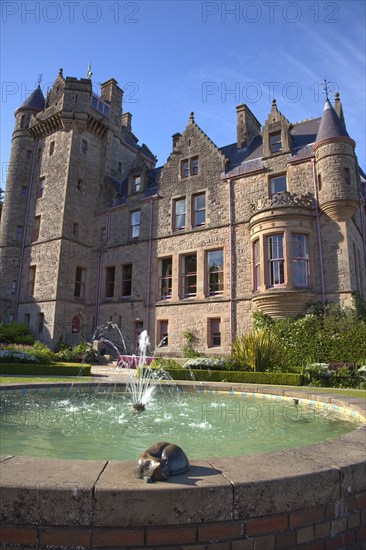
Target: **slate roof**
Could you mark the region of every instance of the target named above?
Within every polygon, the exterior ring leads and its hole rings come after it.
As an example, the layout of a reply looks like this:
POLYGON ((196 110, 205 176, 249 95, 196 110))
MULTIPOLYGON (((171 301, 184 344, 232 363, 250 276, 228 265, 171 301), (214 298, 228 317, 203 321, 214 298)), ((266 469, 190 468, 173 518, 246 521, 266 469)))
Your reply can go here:
MULTIPOLYGON (((262 136, 258 135, 253 138, 247 148, 237 148, 236 143, 228 146, 222 147, 221 152, 228 158, 229 163, 224 177, 233 177, 264 169, 263 159, 263 151, 262 136)), ((293 124, 290 131, 291 139, 291 153, 289 162, 312 156, 311 145, 315 142, 321 120, 320 117, 315 119, 310 119, 293 124)))
POLYGON ((44 110, 45 106, 45 99, 39 84, 37 87, 32 93, 23 103, 19 108, 18 111, 24 109, 40 111, 44 110))
POLYGON ((325 104, 324 109, 316 139, 317 142, 327 139, 335 138, 340 137, 349 137, 346 129, 344 124, 338 116, 336 112, 328 99, 325 104))

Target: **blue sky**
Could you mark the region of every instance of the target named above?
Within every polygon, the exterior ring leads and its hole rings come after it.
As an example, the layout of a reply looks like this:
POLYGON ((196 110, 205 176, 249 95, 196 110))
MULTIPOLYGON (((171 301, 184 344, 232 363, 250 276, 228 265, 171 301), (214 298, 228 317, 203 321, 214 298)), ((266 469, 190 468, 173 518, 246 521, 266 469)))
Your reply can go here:
POLYGON ((2 172, 0 185, 4 187, 15 110, 33 90, 39 74, 43 75, 42 86, 44 93, 57 76, 60 66, 66 76, 85 77, 89 60, 92 65, 94 87, 98 94, 100 84, 113 76, 124 90, 124 110, 133 113, 133 130, 141 143, 146 143, 158 158, 158 166, 165 162, 171 150, 171 135, 184 130, 192 110, 198 124, 219 147, 236 141, 236 104, 246 103, 262 124, 266 121, 274 97, 281 112, 292 122, 321 116, 324 102, 322 83, 325 78, 332 83, 332 90, 340 90, 348 132, 357 143, 356 151, 361 165, 365 170, 365 2, 361 0, 314 1, 310 0, 285 1, 273 0, 232 2, 212 1, 120 1, 116 0, 90 1, 77 0, 29 1, 3 0, 1 4, 1 160, 2 172))

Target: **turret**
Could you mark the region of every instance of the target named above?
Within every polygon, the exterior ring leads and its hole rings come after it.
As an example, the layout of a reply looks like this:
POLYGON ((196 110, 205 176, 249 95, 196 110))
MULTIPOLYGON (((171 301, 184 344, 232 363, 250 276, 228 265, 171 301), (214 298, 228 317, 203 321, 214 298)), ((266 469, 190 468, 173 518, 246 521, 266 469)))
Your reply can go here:
MULTIPOLYGON (((355 143, 348 134, 343 121, 338 114, 327 98, 317 136, 313 148, 315 154, 318 186, 319 205, 324 212, 335 221, 345 221, 351 218, 358 206, 358 189, 354 149, 355 143)), ((342 118, 343 114, 342 108, 339 101, 337 107, 342 118)))
POLYGON ((11 153, 9 163, 0 231, 1 250, 0 255, 0 268, 3 275, 1 287, 2 321, 8 321, 16 318, 16 300, 18 289, 18 273, 20 264, 23 239, 26 229, 26 215, 31 183, 32 170, 35 154, 35 139, 28 129, 32 116, 43 110, 45 105, 44 97, 39 85, 33 92, 15 112, 15 126, 12 138, 11 153))

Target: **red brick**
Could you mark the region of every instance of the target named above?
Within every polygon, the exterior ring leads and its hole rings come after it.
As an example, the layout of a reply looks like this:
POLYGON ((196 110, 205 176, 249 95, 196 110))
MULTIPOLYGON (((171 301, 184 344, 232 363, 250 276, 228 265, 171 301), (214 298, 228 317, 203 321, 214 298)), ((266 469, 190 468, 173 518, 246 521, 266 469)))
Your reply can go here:
POLYGON ((285 531, 287 532, 279 533, 276 537, 276 549, 280 550, 284 549, 283 550, 294 547, 296 544, 296 532, 294 531, 285 531))
POLYGON ((347 517, 347 527, 348 529, 352 529, 359 526, 361 522, 360 519, 360 512, 357 512, 347 517))
POLYGON ((212 549, 219 550, 231 550, 231 546, 230 542, 218 542, 216 543, 212 543, 208 546, 210 546, 210 550, 212 549))
POLYGON ((297 544, 301 544, 314 541, 314 528, 313 526, 309 526, 307 527, 303 527, 297 530, 297 544))
POLYGON ((49 529, 45 529, 40 531, 40 544, 45 545, 80 546, 89 546, 90 542, 90 530, 73 529, 51 528, 49 529))
POLYGON ((346 517, 342 517, 342 518, 335 520, 331 522, 331 531, 332 535, 340 534, 341 533, 347 530, 347 519, 346 517))
POLYGON ((364 494, 357 495, 355 498, 355 505, 357 509, 366 509, 366 493, 362 493, 364 494))
POLYGON ((349 548, 351 544, 355 543, 355 533, 356 532, 352 531, 345 534, 339 535, 338 536, 329 538, 326 542, 326 550, 339 550, 345 548, 349 548))
POLYGON ((29 528, 15 527, 7 527, 1 528, 0 535, 0 542, 4 543, 21 544, 35 544, 37 541, 37 533, 36 529, 29 528))
POLYGON ((248 537, 259 534, 272 533, 288 529, 288 519, 287 515, 279 515, 277 516, 272 516, 259 519, 251 520, 247 522, 246 533, 248 537))
POLYGON ((315 539, 319 539, 329 537, 331 532, 330 523, 331 522, 326 522, 319 524, 315 525, 315 539))
POLYGON ((366 541, 366 527, 365 525, 361 525, 356 531, 356 540, 359 541, 363 542, 366 541))
POLYGON ((325 507, 319 507, 297 511, 290 514, 290 528, 294 528, 306 526, 323 521, 325 518, 325 507))
POLYGON ((236 539, 243 536, 244 532, 244 527, 242 523, 227 524, 224 523, 215 525, 207 526, 202 526, 198 528, 198 541, 203 542, 220 541, 236 539))
POLYGON ((254 540, 252 539, 244 539, 240 540, 231 542, 231 546, 232 550, 253 550, 254 546, 254 540))
POLYGON ((275 537, 272 535, 266 535, 268 536, 256 537, 255 540, 255 550, 273 550, 275 547, 275 537))
POLYGON ((187 543, 192 543, 196 542, 196 527, 187 527, 183 528, 170 528, 162 529, 164 528, 154 529, 148 530, 146 536, 146 544, 148 545, 161 544, 178 543, 182 544, 187 543))
POLYGON ((119 547, 122 545, 129 546, 144 546, 144 530, 122 530, 100 529, 93 532, 92 541, 92 546, 119 547))
POLYGON ((296 546, 296 550, 324 550, 324 541, 315 541, 317 542, 313 542, 302 545, 296 546))

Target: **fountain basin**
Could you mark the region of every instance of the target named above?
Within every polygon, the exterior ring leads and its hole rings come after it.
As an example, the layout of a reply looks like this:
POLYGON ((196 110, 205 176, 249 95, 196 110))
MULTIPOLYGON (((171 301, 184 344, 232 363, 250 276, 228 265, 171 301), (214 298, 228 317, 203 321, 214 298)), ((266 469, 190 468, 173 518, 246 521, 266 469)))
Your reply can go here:
MULTIPOLYGON (((192 461, 191 469, 185 474, 171 478, 165 483, 148 484, 134 478, 135 462, 66 460, 7 456, 1 457, 1 519, 3 527, 1 541, 7 544, 23 544, 40 548, 50 545, 55 547, 114 548, 159 548, 167 545, 174 548, 202 546, 220 540, 235 548, 254 548, 254 544, 268 548, 293 548, 312 541, 324 546, 326 540, 332 540, 335 548, 350 547, 366 537, 361 525, 366 513, 365 426, 339 438, 303 448, 258 455, 192 461)), ((364 400, 324 394, 261 387, 259 391, 286 397, 306 398, 343 407, 352 415, 366 416, 364 400)), ((257 391, 256 387, 239 385, 238 390, 257 391)), ((224 384, 209 384, 216 389, 226 389, 224 384)))

